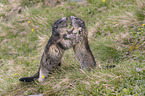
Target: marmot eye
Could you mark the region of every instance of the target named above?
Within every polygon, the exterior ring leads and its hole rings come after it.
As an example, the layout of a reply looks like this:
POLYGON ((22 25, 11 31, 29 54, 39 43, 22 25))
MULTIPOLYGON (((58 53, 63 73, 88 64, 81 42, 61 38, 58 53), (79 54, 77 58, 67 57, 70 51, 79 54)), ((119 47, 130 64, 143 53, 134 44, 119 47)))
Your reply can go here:
POLYGON ((55 36, 60 36, 60 34, 59 33, 55 33, 55 36))
POLYGON ((79 18, 74 18, 77 20, 79 20, 79 18))
POLYGON ((58 22, 60 23, 64 22, 62 21, 58 22))
POLYGON ((79 30, 79 34, 81 34, 81 32, 83 31, 79 30))

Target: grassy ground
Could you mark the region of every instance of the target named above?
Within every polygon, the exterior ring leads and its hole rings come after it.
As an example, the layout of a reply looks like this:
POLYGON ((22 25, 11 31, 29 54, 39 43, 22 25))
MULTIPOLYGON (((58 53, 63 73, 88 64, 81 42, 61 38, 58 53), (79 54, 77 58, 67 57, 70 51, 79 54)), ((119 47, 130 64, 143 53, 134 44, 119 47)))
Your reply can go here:
POLYGON ((41 2, 38 0, 1 0, 0 3, 0 67, 0 95, 4 96, 7 95, 30 95, 34 94, 53 95, 70 95, 74 96, 81 95, 86 96, 90 95, 97 96, 101 95, 106 96, 124 96, 128 95, 139 96, 145 96, 145 13, 145 0, 106 0, 104 3, 103 0, 88 0, 85 2, 68 2, 61 0, 55 0, 58 2, 45 2, 48 0, 41 0, 41 2), (80 69, 80 64, 76 60, 72 49, 65 52, 65 54, 62 60, 62 65, 61 69, 54 73, 50 75, 48 79, 42 84, 36 82, 28 83, 23 83, 19 82, 18 78, 25 76, 31 76, 38 71, 39 63, 45 46, 51 35, 51 31, 52 25, 54 21, 62 17, 69 16, 71 15, 78 17, 84 20, 86 24, 89 34, 89 43, 92 51, 95 57, 97 65, 96 69, 95 69, 90 72, 80 69), (111 65, 113 64, 117 66, 112 69, 108 69, 104 66, 111 65))

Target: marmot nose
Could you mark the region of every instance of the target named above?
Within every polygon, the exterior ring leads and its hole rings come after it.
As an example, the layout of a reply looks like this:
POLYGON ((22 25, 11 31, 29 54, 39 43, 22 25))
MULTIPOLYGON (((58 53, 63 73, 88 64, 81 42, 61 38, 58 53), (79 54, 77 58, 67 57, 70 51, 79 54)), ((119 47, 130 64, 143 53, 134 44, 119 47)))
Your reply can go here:
POLYGON ((63 17, 62 20, 67 21, 68 20, 67 17, 63 17))

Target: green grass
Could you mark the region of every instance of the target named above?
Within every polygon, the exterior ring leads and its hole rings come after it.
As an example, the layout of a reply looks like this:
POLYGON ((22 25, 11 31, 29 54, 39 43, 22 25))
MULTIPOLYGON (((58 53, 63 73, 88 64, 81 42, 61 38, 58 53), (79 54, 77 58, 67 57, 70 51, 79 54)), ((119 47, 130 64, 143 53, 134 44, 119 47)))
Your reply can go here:
POLYGON ((66 2, 62 3, 58 2, 56 6, 51 6, 52 3, 48 4, 47 5, 45 0, 37 1, 30 0, 30 2, 25 2, 28 0, 22 0, 18 1, 16 0, 12 2, 4 0, 0 0, 0 53, 0 95, 4 96, 9 95, 11 96, 16 95, 30 95, 34 94, 53 95, 69 95, 76 96, 78 95, 87 96, 91 94, 95 96, 101 96, 99 95, 108 96, 124 96, 128 95, 137 96, 144 96, 145 94, 145 37, 145 22, 145 16, 143 13, 145 10, 145 4, 143 0, 106 0, 106 2, 102 2, 102 0, 88 0, 85 2, 66 2), (58 70, 49 76, 49 77, 43 84, 35 82, 29 83, 25 83, 19 82, 19 78, 25 76, 31 76, 37 72, 42 54, 46 44, 50 37, 52 32, 51 33, 52 24, 59 18, 72 15, 78 17, 84 20, 86 24, 88 30, 89 36, 89 42, 92 52, 94 55, 97 65, 96 69, 88 72, 88 71, 80 69, 80 65, 75 58, 74 54, 72 49, 66 51, 62 59, 62 66, 60 70, 58 70), (107 65, 116 65, 116 67, 112 69, 107 69, 105 66, 107 65), (22 9, 17 11, 20 7, 22 9))

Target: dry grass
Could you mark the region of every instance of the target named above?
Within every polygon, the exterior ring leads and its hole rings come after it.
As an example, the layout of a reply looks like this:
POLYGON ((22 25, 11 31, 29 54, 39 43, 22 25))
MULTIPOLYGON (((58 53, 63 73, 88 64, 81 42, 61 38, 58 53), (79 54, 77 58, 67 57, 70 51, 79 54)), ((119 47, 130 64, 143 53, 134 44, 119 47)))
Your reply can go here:
POLYGON ((145 55, 145 26, 142 25, 145 24, 145 16, 144 12, 145 5, 144 0, 130 0, 126 1, 114 0, 109 0, 102 3, 102 0, 98 0, 83 2, 78 3, 74 2, 57 2, 53 4, 56 6, 51 6, 46 3, 47 0, 42 0, 41 2, 38 0, 31 0, 28 3, 27 0, 6 0, 8 1, 2 0, 0 3, 0 52, 1 50, 0 59, 0 95, 30 95, 34 94, 53 95, 70 95, 74 96, 81 95, 95 95, 99 96, 101 95, 116 96, 129 95, 144 96, 145 94, 144 77, 145 79, 145 65, 144 61, 145 55), (88 29, 89 35, 89 41, 91 49, 95 57, 98 66, 90 72, 80 69, 80 64, 76 60, 72 49, 65 52, 65 53, 62 59, 62 65, 61 69, 57 70, 52 74, 50 74, 49 78, 43 83, 37 83, 37 81, 30 83, 22 83, 18 81, 19 78, 25 76, 32 76, 37 70, 39 66, 39 62, 45 46, 47 42, 51 35, 51 28, 54 21, 62 17, 72 15, 76 16, 84 20, 88 29), (104 66, 108 65, 112 65, 116 65, 116 67, 112 69, 108 69, 104 66))

